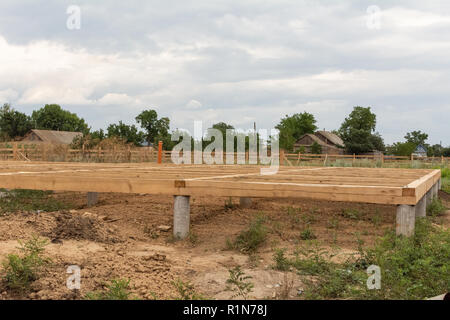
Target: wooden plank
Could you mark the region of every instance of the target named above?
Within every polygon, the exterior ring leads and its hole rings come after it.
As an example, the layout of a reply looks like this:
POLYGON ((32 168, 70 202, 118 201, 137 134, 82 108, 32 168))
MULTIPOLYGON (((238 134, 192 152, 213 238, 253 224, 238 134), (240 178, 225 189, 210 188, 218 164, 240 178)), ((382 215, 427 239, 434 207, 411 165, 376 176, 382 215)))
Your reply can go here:
POLYGON ((312 167, 281 167, 276 175, 260 175, 261 166, 249 165, 176 165, 168 163, 159 165, 126 163, 118 164, 90 163, 60 163, 38 162, 29 163, 21 161, 12 162, 0 161, 0 187, 47 190, 167 194, 174 195, 199 195, 222 196, 259 197, 304 197, 323 200, 414 205, 437 180, 440 176, 440 170, 414 169, 312 167))

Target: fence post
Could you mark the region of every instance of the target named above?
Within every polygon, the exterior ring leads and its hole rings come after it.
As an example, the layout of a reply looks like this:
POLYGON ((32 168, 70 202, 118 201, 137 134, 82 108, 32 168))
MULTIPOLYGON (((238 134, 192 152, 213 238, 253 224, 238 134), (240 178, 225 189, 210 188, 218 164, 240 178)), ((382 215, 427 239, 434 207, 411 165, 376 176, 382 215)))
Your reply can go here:
POLYGON ((17 160, 17 144, 15 141, 13 144, 13 160, 17 160))
POLYGON ((279 161, 280 165, 284 165, 284 149, 280 149, 279 154, 279 159, 280 157, 279 161))
POLYGON ((158 146, 158 158, 157 163, 160 164, 162 163, 162 150, 163 142, 161 141, 159 141, 158 146))

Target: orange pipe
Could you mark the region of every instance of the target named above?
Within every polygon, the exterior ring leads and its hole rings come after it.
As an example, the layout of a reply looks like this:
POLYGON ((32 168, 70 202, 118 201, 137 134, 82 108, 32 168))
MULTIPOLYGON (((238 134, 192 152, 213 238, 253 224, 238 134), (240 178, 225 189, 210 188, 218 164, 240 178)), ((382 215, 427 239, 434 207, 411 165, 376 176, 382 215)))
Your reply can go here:
POLYGON ((158 148, 158 160, 157 160, 158 162, 156 163, 161 164, 162 162, 162 150, 163 142, 161 141, 159 141, 158 148))

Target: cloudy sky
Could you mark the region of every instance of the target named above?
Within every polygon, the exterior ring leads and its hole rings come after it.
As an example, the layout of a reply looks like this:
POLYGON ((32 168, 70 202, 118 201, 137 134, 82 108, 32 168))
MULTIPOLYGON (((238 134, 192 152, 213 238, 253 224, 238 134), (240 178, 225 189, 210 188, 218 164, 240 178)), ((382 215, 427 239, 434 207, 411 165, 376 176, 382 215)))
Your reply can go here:
POLYGON ((110 123, 122 120, 130 125, 138 113, 147 108, 156 109, 160 115, 171 117, 171 128, 193 128, 193 120, 203 120, 206 126, 219 121, 224 121, 242 129, 252 128, 255 120, 259 128, 271 129, 286 114, 307 111, 315 115, 320 129, 335 130, 355 105, 371 106, 377 115, 377 129, 388 143, 401 140, 407 131, 420 130, 429 133, 429 143, 450 144, 450 1, 361 1, 241 0, 161 1, 1 0, 0 5, 0 103, 9 102, 17 109, 28 114, 47 103, 56 103, 86 119, 93 129, 104 128, 110 123), (80 29, 73 28, 76 16, 66 11, 73 4, 81 9, 80 29))

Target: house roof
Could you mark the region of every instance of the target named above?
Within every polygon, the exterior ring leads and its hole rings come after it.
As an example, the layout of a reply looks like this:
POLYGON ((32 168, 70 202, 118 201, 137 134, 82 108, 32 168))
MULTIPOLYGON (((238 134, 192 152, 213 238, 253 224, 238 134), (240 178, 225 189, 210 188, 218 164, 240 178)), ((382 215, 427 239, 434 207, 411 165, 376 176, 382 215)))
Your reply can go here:
POLYGON ((422 145, 418 145, 415 151, 415 153, 425 153, 427 152, 426 148, 422 145))
POLYGON ((328 131, 317 131, 316 133, 320 134, 323 136, 332 143, 338 146, 344 146, 344 142, 343 141, 340 137, 333 133, 328 131))
MULTIPOLYGON (((327 144, 322 140, 315 135, 313 134, 306 134, 302 136, 299 139, 299 140, 305 137, 305 136, 309 136, 312 140, 318 143, 319 145, 324 146, 329 146, 331 145, 327 144)), ((296 146, 297 145, 299 145, 297 140, 296 146)))
POLYGON ((32 129, 31 132, 22 140, 26 140, 28 135, 32 134, 33 133, 39 137, 42 141, 42 142, 53 143, 67 144, 71 144, 76 137, 81 136, 83 136, 81 132, 56 131, 48 130, 42 130, 32 129))

